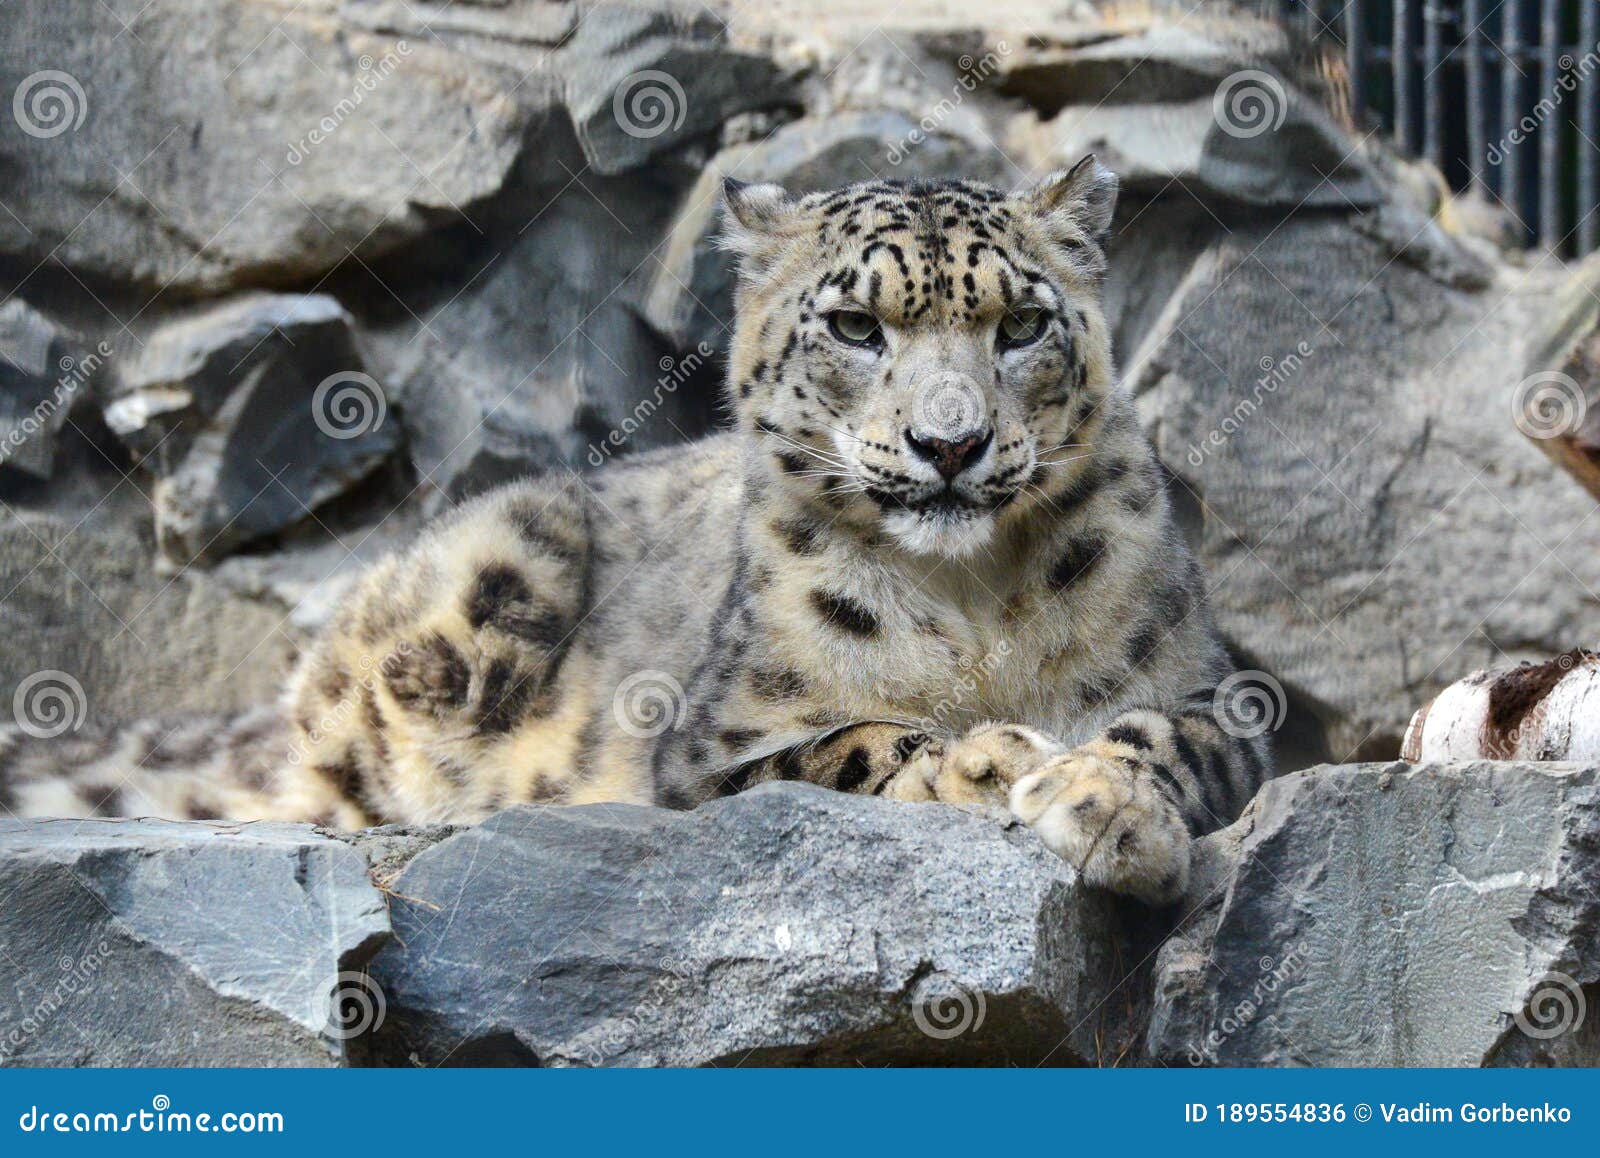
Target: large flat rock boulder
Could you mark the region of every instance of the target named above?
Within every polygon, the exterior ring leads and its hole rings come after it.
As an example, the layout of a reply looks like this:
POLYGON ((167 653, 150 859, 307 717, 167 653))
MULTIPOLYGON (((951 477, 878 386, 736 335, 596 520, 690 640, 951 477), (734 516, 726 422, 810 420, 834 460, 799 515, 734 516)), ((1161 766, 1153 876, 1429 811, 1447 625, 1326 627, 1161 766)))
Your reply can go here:
POLYGON ((1081 888, 1074 870, 1005 818, 777 783, 688 812, 621 805, 514 807, 471 829, 377 829, 336 840, 304 825, 85 821, 0 822, 0 1062, 34 1065, 755 1065, 759 1064, 1566 1065, 1600 1062, 1600 765, 1467 762, 1322 766, 1270 782, 1235 825, 1198 841, 1191 891, 1181 904, 1158 912, 1081 888))
POLYGON ((76 405, 91 392, 95 375, 110 349, 103 343, 85 358, 76 337, 16 296, 0 304, 0 470, 18 471, 40 479, 49 479, 54 468, 58 435, 76 405))
POLYGON ((1124 330, 1128 384, 1138 401, 1208 574, 1212 611, 1248 667, 1271 673, 1287 696, 1288 721, 1276 738, 1289 767, 1393 758, 1415 707, 1470 671, 1556 655, 1600 632, 1600 536, 1592 499, 1567 479, 1512 422, 1525 358, 1548 323, 1551 299, 1567 275, 1555 268, 1496 269, 1492 286, 1468 289, 1443 237, 1397 249, 1393 235, 1363 219, 1308 214, 1277 221, 1238 222, 1196 250, 1191 235, 1165 249, 1185 271, 1158 312, 1125 280, 1118 298, 1147 325, 1124 330))
POLYGON ((390 5, 283 4, 253 0, 161 0, 122 12, 91 0, 65 0, 16 11, 0 28, 0 88, 18 98, 19 128, 0 137, 0 164, 10 179, 7 202, 27 206, 28 222, 0 213, 0 251, 32 265, 45 261, 143 287, 196 290, 314 280, 355 251, 366 259, 418 238, 442 222, 460 221, 513 178, 529 132, 556 103, 554 82, 537 62, 574 22, 570 6, 518 3, 524 37, 514 61, 450 48, 448 22, 435 31, 397 11, 361 13, 390 5), (541 24, 529 10, 537 6, 557 17, 541 24))
POLYGON ((388 1015, 373 1044, 381 1059, 396 1064, 650 1065, 1093 1062, 1098 1032, 1125 1004, 1107 1001, 1121 977, 1111 901, 1079 890, 1074 872, 1025 830, 942 806, 901 804, 786 783, 766 786, 687 814, 623 805, 510 809, 419 854, 392 884, 396 941, 374 961, 373 974, 388 996, 388 1015))
POLYGON ((237 590, 197 567, 164 577, 150 567, 154 545, 142 496, 125 484, 96 513, 84 513, 118 484, 115 477, 77 509, 38 514, 24 510, 0 521, 0 590, 9 593, 0 604, 0 631, 7 642, 0 652, 0 704, 11 706, 22 683, 44 672, 75 689, 82 706, 77 724, 136 720, 156 712, 226 712, 274 702, 296 654, 297 630, 281 606, 242 596, 237 590))
POLYGON ((350 315, 328 294, 253 294, 202 308, 156 327, 144 345, 119 364, 114 396, 105 409, 106 422, 157 480, 152 494, 158 546, 176 564, 226 555, 240 544, 306 520, 314 508, 349 489, 377 469, 399 444, 398 422, 389 419, 385 387, 367 372, 350 315))
POLYGON ((1186 928, 1161 948, 1149 1049, 1152 1061, 1168 1064, 1364 1066, 1600 1065, 1600 765, 1476 762, 1455 764, 1375 764, 1315 768, 1268 783, 1238 824, 1201 842, 1200 866, 1186 909, 1197 910, 1186 928))
POLYGON ((2 821, 0 829, 0 1062, 34 1066, 330 1066, 343 1061, 346 1042, 380 1017, 379 999, 359 971, 390 930, 382 896, 368 881, 366 858, 349 844, 319 834, 306 825, 256 824, 233 827, 148 821, 2 821))
POLYGON ((530 212, 521 234, 489 253, 463 261, 461 282, 428 283, 402 292, 408 308, 370 335, 375 373, 390 393, 424 494, 460 499, 540 467, 598 465, 605 454, 648 449, 699 435, 710 426, 717 383, 703 354, 677 357, 642 318, 639 303, 679 190, 671 179, 607 178, 587 173, 579 187, 530 212))
POLYGON ((0 137, 0 166, 11 180, 8 203, 27 207, 28 222, 0 213, 0 252, 32 264, 46 261, 146 289, 210 292, 243 286, 311 284, 352 256, 368 262, 454 225, 481 235, 496 203, 514 202, 529 219, 528 188, 561 189, 587 170, 615 176, 716 130, 728 116, 793 100, 771 57, 734 49, 715 15, 682 2, 570 4, 557 0, 497 0, 490 4, 341 3, 337 0, 158 0, 124 12, 90 0, 65 0, 20 11, 0 29, 0 89, 16 96, 17 130, 0 137))

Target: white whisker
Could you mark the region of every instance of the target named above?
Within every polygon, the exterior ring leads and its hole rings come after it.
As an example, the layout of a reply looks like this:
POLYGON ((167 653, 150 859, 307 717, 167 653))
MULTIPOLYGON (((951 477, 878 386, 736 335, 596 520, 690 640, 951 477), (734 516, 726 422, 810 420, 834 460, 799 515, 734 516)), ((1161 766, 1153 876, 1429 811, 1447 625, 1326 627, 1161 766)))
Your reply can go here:
POLYGON ((1036 461, 1035 465, 1049 467, 1059 466, 1088 459, 1102 452, 1095 451, 1085 454, 1068 456, 1060 459, 1050 460, 1040 459, 1036 461))
POLYGON ((842 470, 848 470, 850 464, 838 455, 822 451, 775 431, 769 430, 762 432, 771 437, 775 438, 792 448, 817 460, 829 466, 842 470))
POLYGON ((813 419, 821 425, 830 430, 840 435, 851 439, 859 443, 864 441, 860 436, 848 431, 841 429, 819 419, 813 419))

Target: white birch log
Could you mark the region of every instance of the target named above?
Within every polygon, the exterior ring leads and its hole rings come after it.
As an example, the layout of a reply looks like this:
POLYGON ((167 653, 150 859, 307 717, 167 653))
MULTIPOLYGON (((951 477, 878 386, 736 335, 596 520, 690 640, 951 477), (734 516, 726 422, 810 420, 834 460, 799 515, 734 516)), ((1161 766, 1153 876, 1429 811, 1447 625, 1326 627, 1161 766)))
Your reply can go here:
POLYGON ((1476 760, 1589 761, 1600 759, 1600 653, 1576 649, 1542 664, 1524 664, 1515 668, 1475 672, 1447 688, 1412 717, 1402 746, 1401 759, 1411 762, 1476 760))

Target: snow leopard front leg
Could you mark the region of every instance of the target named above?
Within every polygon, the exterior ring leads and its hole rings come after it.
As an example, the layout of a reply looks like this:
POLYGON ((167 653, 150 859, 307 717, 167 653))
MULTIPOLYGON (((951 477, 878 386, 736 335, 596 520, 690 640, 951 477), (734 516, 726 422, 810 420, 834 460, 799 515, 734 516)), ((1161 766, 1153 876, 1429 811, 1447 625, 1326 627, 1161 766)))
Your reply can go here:
POLYGON ((1191 840, 1234 821, 1269 773, 1268 755, 1261 738, 1231 734, 1216 721, 1207 701, 1169 710, 1125 711, 1093 739, 1072 748, 1030 728, 1002 724, 982 725, 937 753, 936 761, 915 760, 889 790, 899 798, 960 802, 985 796, 997 788, 1006 794, 1012 814, 1037 832, 1046 845, 1079 869, 1087 883, 1158 905, 1174 902, 1188 887, 1191 840))
POLYGON ((870 721, 840 727, 812 739, 720 771, 715 778, 715 794, 729 795, 766 782, 785 780, 803 781, 845 792, 873 795, 892 794, 896 780, 928 758, 928 754, 942 752, 942 743, 924 730, 894 722, 870 721))
POLYGON ((1232 823, 1268 774, 1268 757, 1262 740, 1231 735, 1198 700, 1174 709, 1124 711, 1094 738, 1074 748, 1031 727, 1004 722, 981 724, 959 737, 940 737, 899 721, 867 721, 835 727, 810 739, 773 748, 772 740, 793 728, 749 729, 750 715, 735 715, 743 726, 708 726, 694 731, 715 736, 720 759, 698 750, 690 758, 702 762, 694 792, 662 801, 683 807, 714 796, 731 795, 764 782, 798 779, 842 791, 892 798, 1004 809, 1035 830, 1048 847, 1077 867, 1087 883, 1158 905, 1172 903, 1188 889, 1191 839, 1232 823))

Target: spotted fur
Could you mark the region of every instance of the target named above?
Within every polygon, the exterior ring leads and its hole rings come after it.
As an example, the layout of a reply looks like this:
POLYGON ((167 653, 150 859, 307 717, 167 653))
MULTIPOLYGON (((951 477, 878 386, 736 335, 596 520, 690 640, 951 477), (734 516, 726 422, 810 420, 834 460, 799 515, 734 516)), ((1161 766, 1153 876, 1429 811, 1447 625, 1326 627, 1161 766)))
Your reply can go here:
POLYGON ((1211 716, 1211 693, 1232 668, 1207 616, 1202 578, 1175 528, 1159 467, 1127 395, 1116 387, 1099 288, 1116 181, 1090 159, 1014 194, 962 182, 875 182, 797 198, 774 186, 728 186, 728 245, 738 253, 740 275, 729 379, 734 429, 694 445, 638 457, 597 472, 516 483, 460 506, 409 549, 370 570, 297 672, 287 698, 287 765, 249 803, 249 815, 311 815, 335 823, 475 821, 512 802, 638 801, 684 808, 767 781, 797 778, 848 791, 1009 808, 1095 883, 1159 904, 1186 887, 1190 838, 1232 820, 1270 770, 1264 746, 1226 733, 1211 716))

